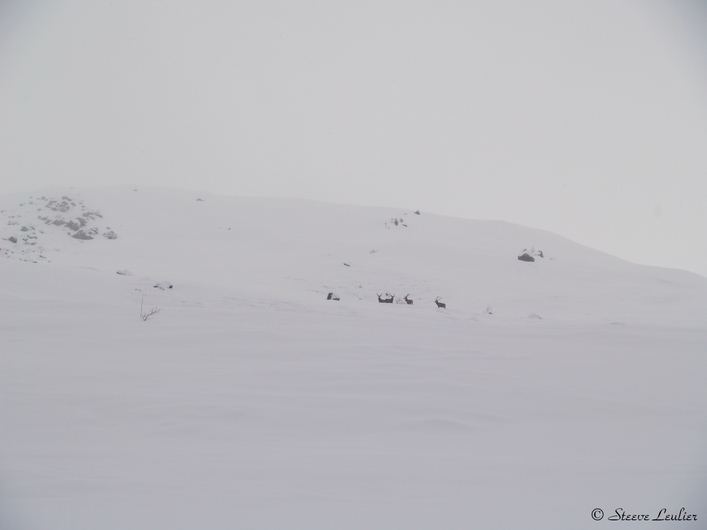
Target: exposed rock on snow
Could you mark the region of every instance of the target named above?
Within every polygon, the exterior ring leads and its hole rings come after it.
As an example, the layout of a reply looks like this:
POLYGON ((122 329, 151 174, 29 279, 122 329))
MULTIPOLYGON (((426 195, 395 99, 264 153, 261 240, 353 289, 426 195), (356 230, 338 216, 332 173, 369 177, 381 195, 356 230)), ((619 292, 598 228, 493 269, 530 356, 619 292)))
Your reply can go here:
POLYGON ((530 250, 524 249, 518 257, 518 260, 529 262, 534 262, 536 257, 544 258, 543 252, 539 250, 537 252, 534 248, 530 250))
POLYGON ((0 231, 7 241, 19 246, 14 249, 3 249, 4 257, 13 257, 26 261, 35 261, 39 259, 47 259, 44 255, 47 249, 55 246, 58 236, 62 233, 76 240, 87 241, 94 240, 101 232, 106 239, 116 239, 118 234, 99 223, 103 216, 98 210, 87 208, 81 198, 74 198, 64 195, 59 198, 43 196, 25 201, 10 209, 1 210, 0 215, 6 218, 6 228, 0 231), (41 221, 46 231, 38 229, 32 221, 41 221), (19 231, 15 228, 21 224, 19 231))
POLYGON ((89 234, 82 230, 78 230, 76 233, 71 236, 72 237, 76 239, 85 240, 91 240, 93 239, 93 235, 89 234))

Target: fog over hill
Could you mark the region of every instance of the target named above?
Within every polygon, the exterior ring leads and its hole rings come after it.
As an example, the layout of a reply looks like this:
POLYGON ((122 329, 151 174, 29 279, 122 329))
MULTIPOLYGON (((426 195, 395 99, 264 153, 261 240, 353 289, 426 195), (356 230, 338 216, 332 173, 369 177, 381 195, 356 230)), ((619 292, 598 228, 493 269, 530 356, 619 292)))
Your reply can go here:
POLYGON ((0 522, 8 528, 473 528, 597 528, 591 510, 602 507, 607 519, 619 508, 631 513, 686 512, 707 520, 705 473, 707 469, 707 279, 692 273, 633 264, 546 232, 503 222, 456 219, 409 210, 347 206, 299 200, 230 197, 173 189, 123 187, 104 189, 55 189, 0 197, 0 330, 0 522), (395 296, 392 304, 380 304, 378 297, 395 296))

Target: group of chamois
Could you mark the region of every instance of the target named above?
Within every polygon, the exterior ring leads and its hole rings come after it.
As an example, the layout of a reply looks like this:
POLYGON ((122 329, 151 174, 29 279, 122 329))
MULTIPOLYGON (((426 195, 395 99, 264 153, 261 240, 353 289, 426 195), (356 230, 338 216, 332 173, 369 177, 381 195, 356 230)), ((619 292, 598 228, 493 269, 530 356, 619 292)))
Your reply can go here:
MULTIPOLYGON (((385 299, 379 294, 377 294, 379 303, 393 303, 395 295, 390 295, 390 297, 385 299)), ((437 297, 434 301, 438 308, 446 308, 446 304, 439 301, 441 297, 437 297)), ((412 305, 414 301, 408 298, 409 297, 409 293, 403 298, 408 305, 412 305)), ((386 293, 389 294, 391 293, 386 293)))

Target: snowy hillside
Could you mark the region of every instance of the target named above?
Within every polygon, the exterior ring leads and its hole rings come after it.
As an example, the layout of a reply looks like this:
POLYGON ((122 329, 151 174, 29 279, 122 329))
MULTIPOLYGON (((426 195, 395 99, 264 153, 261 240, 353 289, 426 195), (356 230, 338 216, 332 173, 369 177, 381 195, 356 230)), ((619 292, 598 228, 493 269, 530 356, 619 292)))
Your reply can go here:
POLYGON ((548 233, 501 222, 456 219, 396 209, 354 207, 286 199, 230 198, 195 192, 139 187, 92 190, 63 189, 0 197, 0 527, 9 529, 198 528, 413 528, 598 528, 619 508, 629 513, 679 513, 682 508, 706 521, 707 421, 707 279, 690 273, 635 265, 548 233), (595 507, 607 513, 600 523, 591 519, 595 507), (377 302, 388 294, 396 296, 392 305, 377 302))
POLYGON ((4 255, 30 261, 92 268, 106 273, 127 272, 135 277, 123 281, 124 286, 169 280, 178 285, 172 300, 187 297, 186 287, 209 286, 248 292, 258 299, 296 301, 305 305, 319 301, 334 291, 343 302, 377 304, 377 294, 393 293, 400 301, 407 293, 418 306, 435 309, 434 298, 441 297, 449 312, 462 319, 484 315, 489 307, 496 317, 536 315, 550 320, 611 322, 652 321, 704 322, 707 306, 705 279, 686 272, 637 266, 581 246, 553 234, 501 222, 464 220, 390 209, 365 208, 280 199, 228 198, 193 192, 158 189, 118 188, 88 191, 66 190, 6 197, 0 207, 0 252, 4 255), (540 254, 533 263, 517 260, 525 250, 540 254))

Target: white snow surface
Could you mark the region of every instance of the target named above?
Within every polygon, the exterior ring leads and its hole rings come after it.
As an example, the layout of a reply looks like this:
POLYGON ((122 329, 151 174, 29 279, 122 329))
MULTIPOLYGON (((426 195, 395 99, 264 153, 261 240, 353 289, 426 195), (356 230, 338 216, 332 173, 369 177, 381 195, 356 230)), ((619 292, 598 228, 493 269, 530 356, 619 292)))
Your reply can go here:
POLYGON ((501 222, 464 220, 395 209, 354 207, 288 199, 235 198, 181 190, 123 187, 91 190, 62 189, 3 196, 0 203, 0 276, 0 528, 9 530, 82 529, 575 529, 603 527, 618 508, 630 514, 695 513, 699 520, 655 523, 662 527, 707 528, 707 279, 687 272, 631 264, 550 233, 501 222), (401 300, 407 293, 415 303, 378 304, 377 293, 401 300), (526 249, 537 257, 532 264, 516 259, 526 249), (601 507, 607 516, 598 523, 590 515, 601 507), (90 239, 73 238, 80 229, 90 239), (159 308, 147 321, 140 316, 159 308))

